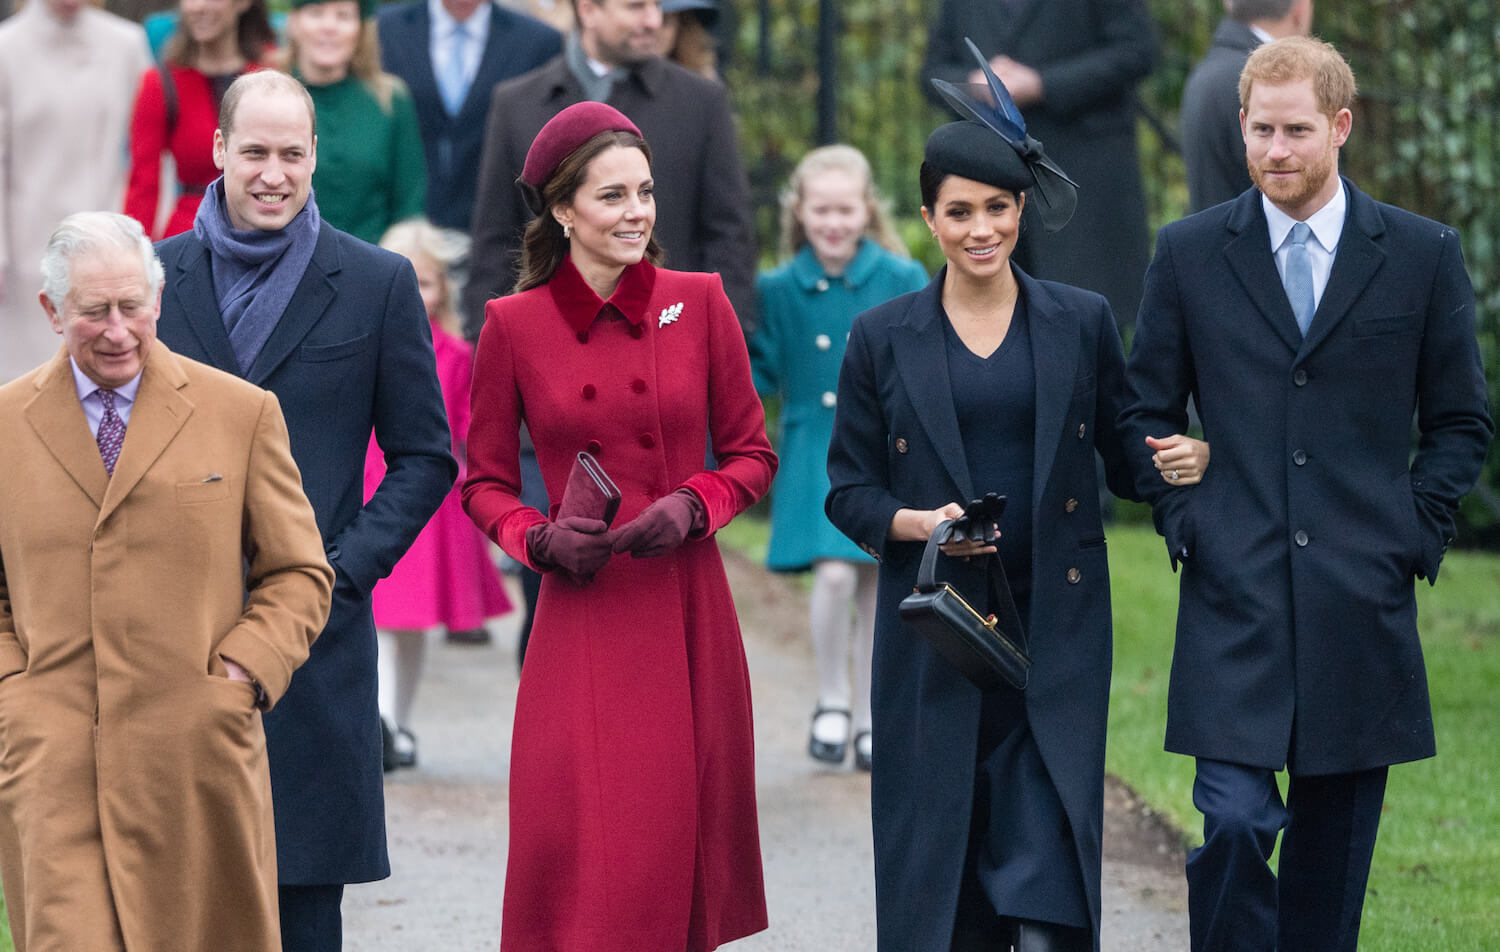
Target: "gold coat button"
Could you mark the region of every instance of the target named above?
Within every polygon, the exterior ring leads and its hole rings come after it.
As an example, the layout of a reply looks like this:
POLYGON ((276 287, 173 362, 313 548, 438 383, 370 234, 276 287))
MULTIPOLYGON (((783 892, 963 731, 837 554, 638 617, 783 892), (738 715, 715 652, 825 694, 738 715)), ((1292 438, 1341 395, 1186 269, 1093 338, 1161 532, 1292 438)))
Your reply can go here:
POLYGON ((895 447, 898 453, 905 454, 908 452, 909 446, 906 439, 897 437, 894 442, 895 447))
POLYGON ((1069 569, 1067 573, 1067 580, 1069 584, 1077 584, 1081 579, 1081 571, 1075 567, 1069 569))
POLYGON ((1078 508, 1078 502, 1076 498, 1070 498, 1065 503, 1064 509, 1066 513, 1072 513, 1078 508))

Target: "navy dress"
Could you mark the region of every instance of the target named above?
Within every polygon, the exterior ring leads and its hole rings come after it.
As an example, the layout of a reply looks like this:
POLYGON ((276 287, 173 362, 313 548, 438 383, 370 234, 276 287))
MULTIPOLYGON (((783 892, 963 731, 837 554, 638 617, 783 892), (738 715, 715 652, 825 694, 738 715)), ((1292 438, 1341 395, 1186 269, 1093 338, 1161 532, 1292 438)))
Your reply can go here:
MULTIPOLYGON (((974 795, 957 929, 983 931, 1000 915, 1043 920, 1081 927, 1089 926, 1089 913, 1062 806, 1030 731, 1021 693, 1004 688, 984 694, 981 702, 974 795)), ((945 315, 943 324, 955 413, 965 448, 971 484, 978 494, 995 492, 1008 497, 997 548, 1019 612, 1030 630, 1032 530, 1029 500, 1032 494, 1036 404, 1036 378, 1024 295, 1018 295, 1009 332, 998 348, 988 356, 977 355, 964 344, 945 315)), ((965 593, 981 599, 981 591, 965 593)))

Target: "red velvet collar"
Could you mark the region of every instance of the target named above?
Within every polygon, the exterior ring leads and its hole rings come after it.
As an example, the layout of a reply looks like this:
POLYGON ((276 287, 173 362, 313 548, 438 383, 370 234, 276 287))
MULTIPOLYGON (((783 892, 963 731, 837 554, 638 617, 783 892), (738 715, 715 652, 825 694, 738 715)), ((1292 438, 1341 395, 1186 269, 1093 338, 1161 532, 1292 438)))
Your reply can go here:
POLYGON ((563 259, 548 284, 554 302, 570 326, 578 333, 586 331, 606 308, 612 307, 634 325, 641 326, 646 316, 645 312, 654 284, 656 268, 644 259, 625 268, 615 292, 608 301, 602 300, 586 282, 569 256, 563 259))

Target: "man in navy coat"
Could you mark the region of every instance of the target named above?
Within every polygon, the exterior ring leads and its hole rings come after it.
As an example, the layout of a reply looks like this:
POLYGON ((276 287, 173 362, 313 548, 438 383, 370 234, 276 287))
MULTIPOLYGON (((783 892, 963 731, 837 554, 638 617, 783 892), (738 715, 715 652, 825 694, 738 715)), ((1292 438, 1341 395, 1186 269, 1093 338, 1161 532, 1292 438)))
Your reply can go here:
POLYGON ((490 0, 409 0, 384 6, 377 15, 382 67, 407 83, 418 115, 429 174, 425 209, 429 219, 440 226, 468 232, 476 196, 478 172, 491 93, 496 84, 540 66, 562 51, 562 35, 539 20, 511 11, 490 0))
POLYGON ((283 949, 301 952, 336 950, 341 946, 340 903, 344 884, 389 876, 384 825, 380 728, 376 700, 376 646, 369 596, 376 581, 389 573, 444 497, 456 474, 428 324, 410 262, 320 223, 310 184, 316 158, 314 106, 301 84, 282 73, 263 71, 242 76, 227 90, 214 143, 215 163, 225 174, 208 189, 193 230, 158 245, 166 274, 157 333, 174 351, 242 377, 277 394, 284 411, 293 453, 336 576, 330 620, 281 701, 264 719, 273 793, 283 949), (363 499, 363 467, 372 429, 385 453, 388 471, 370 501, 363 499))
POLYGON ((1121 418, 1139 440, 1182 428, 1189 395, 1197 402, 1214 465, 1191 493, 1139 482, 1183 577, 1165 735, 1167 750, 1196 757, 1195 804, 1204 816, 1204 843, 1187 861, 1192 949, 1354 952, 1388 766, 1434 755, 1434 733, 1417 625, 1414 578, 1433 580, 1454 533, 1454 511, 1480 472, 1493 431, 1474 328, 1475 302, 1455 230, 1371 199, 1337 174, 1338 152, 1350 134, 1354 77, 1340 54, 1326 43, 1296 36, 1262 46, 1249 57, 1240 81, 1241 125, 1254 186, 1240 197, 1162 228, 1150 268, 1129 370, 1136 396, 1121 418), (1278 832, 1282 837, 1278 875, 1267 866, 1278 832), (1290 776, 1284 803, 1274 775, 1284 767, 1290 776), (1413 420, 1421 437, 1412 455, 1413 420))

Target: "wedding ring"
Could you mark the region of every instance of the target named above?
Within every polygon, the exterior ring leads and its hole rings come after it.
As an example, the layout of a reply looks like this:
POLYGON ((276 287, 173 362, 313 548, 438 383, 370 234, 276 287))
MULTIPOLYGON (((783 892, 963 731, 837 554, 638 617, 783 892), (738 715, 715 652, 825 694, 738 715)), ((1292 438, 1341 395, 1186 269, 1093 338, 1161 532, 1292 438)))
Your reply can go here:
POLYGON ((1171 470, 1166 474, 1168 479, 1172 481, 1175 481, 1179 478, 1179 474, 1177 470, 1171 470))

